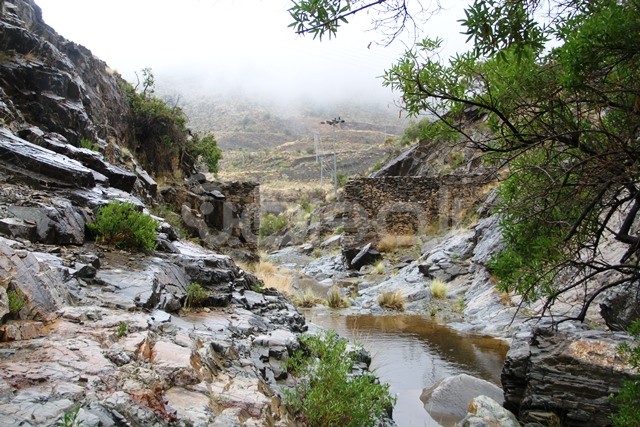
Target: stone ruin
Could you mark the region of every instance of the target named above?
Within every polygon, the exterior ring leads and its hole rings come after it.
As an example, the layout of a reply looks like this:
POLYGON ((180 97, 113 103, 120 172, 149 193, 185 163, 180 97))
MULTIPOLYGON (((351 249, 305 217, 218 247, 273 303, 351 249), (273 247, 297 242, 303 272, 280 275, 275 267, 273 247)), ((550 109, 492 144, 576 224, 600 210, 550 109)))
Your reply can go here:
MULTIPOLYGON (((438 177, 388 177, 351 179, 344 188, 344 203, 343 208, 347 213, 344 225, 344 233, 342 241, 343 253, 347 254, 370 243, 375 246, 385 234, 398 235, 413 235, 424 233, 429 227, 450 228, 462 223, 469 216, 473 214, 473 209, 485 199, 489 184, 495 181, 495 176, 490 174, 478 175, 450 175, 438 177)), ((349 263, 349 256, 345 255, 349 263)))
POLYGON ((235 259, 254 260, 257 256, 260 221, 260 197, 259 184, 255 182, 209 182, 204 174, 196 174, 187 181, 186 188, 169 187, 161 190, 162 196, 173 205, 180 208, 183 221, 188 229, 194 236, 198 236, 207 247, 229 254, 235 259))

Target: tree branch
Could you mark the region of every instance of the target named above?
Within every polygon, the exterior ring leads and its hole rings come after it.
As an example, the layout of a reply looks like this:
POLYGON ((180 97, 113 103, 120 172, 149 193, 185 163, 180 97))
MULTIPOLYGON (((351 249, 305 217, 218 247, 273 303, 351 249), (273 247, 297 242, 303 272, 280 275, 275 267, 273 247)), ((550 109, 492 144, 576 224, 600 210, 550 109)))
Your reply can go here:
POLYGON ((300 34, 299 35, 312 32, 320 29, 325 28, 338 21, 368 8, 384 3, 389 0, 378 0, 372 3, 367 4, 349 12, 335 17, 330 19, 315 26, 308 28, 303 29, 296 31, 296 34, 300 34))

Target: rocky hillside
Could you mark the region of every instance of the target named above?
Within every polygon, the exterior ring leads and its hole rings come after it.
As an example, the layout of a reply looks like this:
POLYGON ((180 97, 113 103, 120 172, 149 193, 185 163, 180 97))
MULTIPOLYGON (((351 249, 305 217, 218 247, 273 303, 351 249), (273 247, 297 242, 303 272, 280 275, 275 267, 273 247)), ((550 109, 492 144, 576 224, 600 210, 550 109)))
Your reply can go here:
POLYGON ((119 85, 121 80, 110 71, 106 64, 95 57, 85 47, 64 39, 42 21, 41 9, 33 2, 14 2, 4 1, 2 5, 2 22, 0 44, 0 67, 1 95, 0 113, 4 126, 23 136, 29 136, 28 125, 34 125, 43 131, 60 134, 72 145, 79 146, 82 139, 89 139, 103 148, 110 142, 121 144, 130 136, 129 123, 121 117, 127 117, 129 107, 119 85))
POLYGON ((254 195, 255 185, 245 189, 208 182, 199 174, 183 185, 160 187, 135 159, 136 135, 129 120, 130 108, 120 78, 85 48, 60 37, 42 21, 39 7, 31 0, 0 1, 0 391, 0 425, 46 426, 57 425, 109 426, 192 425, 228 426, 286 425, 285 414, 272 384, 286 376, 279 362, 297 347, 296 333, 305 330, 304 318, 279 294, 261 289, 261 282, 238 267, 231 258, 178 237, 178 230, 159 217, 157 250, 147 253, 133 253, 94 243, 86 225, 94 220, 97 209, 112 201, 128 202, 144 213, 157 204, 182 203, 190 234, 211 247, 225 243, 246 245, 255 224, 242 227, 251 210, 244 202, 254 195), (189 292, 197 282, 204 291, 199 310, 190 310, 189 292), (220 212, 232 212, 241 217, 230 224, 220 212))

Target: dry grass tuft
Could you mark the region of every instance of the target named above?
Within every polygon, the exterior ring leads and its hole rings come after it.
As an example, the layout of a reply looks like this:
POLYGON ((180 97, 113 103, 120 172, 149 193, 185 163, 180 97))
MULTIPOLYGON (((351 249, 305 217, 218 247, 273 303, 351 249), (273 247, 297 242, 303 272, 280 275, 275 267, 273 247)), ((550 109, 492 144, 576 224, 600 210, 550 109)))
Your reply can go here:
POLYGON ((381 307, 392 310, 400 311, 404 311, 404 307, 406 299, 400 290, 395 292, 385 292, 379 295, 378 299, 378 303, 381 307))
POLYGON ((439 279, 433 279, 430 285, 430 289, 433 297, 438 299, 442 299, 446 297, 446 295, 448 287, 446 283, 439 279))
POLYGON ((278 272, 278 268, 272 263, 268 261, 261 260, 250 267, 251 271, 259 277, 262 278, 262 276, 274 275, 278 272))
POLYGON ((374 267, 373 271, 378 275, 383 275, 385 272, 385 266, 383 262, 384 261, 380 261, 374 265, 374 267))
POLYGON ((380 240, 375 247, 381 252, 391 252, 403 248, 413 247, 416 243, 416 236, 412 235, 401 235, 385 234, 380 240))
POLYGON ((294 294, 294 290, 292 286, 293 281, 293 277, 291 273, 287 271, 278 269, 272 262, 262 260, 254 264, 246 265, 238 263, 242 269, 254 274, 264 282, 264 288, 273 288, 285 295, 290 296, 294 294))
POLYGON ((509 292, 500 291, 499 293, 500 297, 500 301, 503 306, 509 307, 513 306, 511 295, 509 292))
POLYGON ((340 290, 337 286, 332 286, 327 293, 327 305, 332 308, 344 308, 349 307, 350 304, 347 298, 343 297, 340 290))
POLYGON ((308 289, 303 292, 299 292, 293 297, 292 301, 296 306, 304 308, 309 308, 313 307, 318 304, 322 304, 326 301, 316 296, 311 289, 308 289))
POLYGON ((287 272, 280 271, 272 275, 262 277, 262 281, 263 279, 266 288, 273 288, 277 290, 286 296, 290 296, 294 293, 292 285, 293 277, 287 272))

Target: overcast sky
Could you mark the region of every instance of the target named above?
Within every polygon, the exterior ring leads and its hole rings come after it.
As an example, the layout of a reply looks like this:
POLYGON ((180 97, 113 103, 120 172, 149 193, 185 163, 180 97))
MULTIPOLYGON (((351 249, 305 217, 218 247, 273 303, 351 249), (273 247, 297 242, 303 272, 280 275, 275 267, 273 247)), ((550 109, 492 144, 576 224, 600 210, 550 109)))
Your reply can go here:
MULTIPOLYGON (((183 77, 192 90, 221 94, 238 91, 257 98, 276 98, 290 100, 309 98, 339 103, 347 99, 365 98, 388 102, 397 97, 381 85, 380 75, 396 60, 406 48, 400 41, 386 48, 376 43, 382 39, 380 35, 370 31, 368 17, 364 14, 339 31, 337 39, 320 41, 295 35, 287 26, 291 21, 287 11, 290 0, 35 0, 42 8, 45 21, 63 36, 85 46, 128 79, 132 79, 136 70, 151 66, 160 86, 176 80, 175 76, 183 77)), ((427 33, 445 38, 449 50, 459 49, 464 39, 455 20, 461 17, 460 11, 451 10, 430 21, 427 33)))

